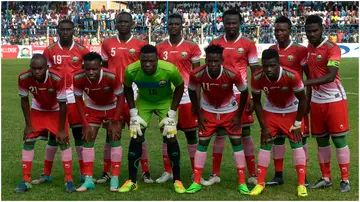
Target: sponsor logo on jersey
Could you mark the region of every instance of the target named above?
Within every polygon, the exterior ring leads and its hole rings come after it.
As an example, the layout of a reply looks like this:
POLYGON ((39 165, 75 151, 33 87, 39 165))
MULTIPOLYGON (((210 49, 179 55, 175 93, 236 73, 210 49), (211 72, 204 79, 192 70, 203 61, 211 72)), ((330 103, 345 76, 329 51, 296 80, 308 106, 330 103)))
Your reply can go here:
POLYGON ((78 62, 79 58, 76 56, 75 55, 72 59, 73 62, 78 62))
POLYGON ((53 93, 55 90, 56 89, 50 88, 48 90, 49 93, 53 93))
POLYGON ((244 49, 242 48, 238 48, 237 52, 238 50, 238 53, 243 53, 244 51, 244 49))
POLYGON ((222 84, 222 88, 224 89, 228 88, 228 84, 222 84))
POLYGON ((106 92, 110 90, 110 88, 111 87, 107 86, 105 87, 104 88, 105 93, 106 92))
POLYGON ((288 87, 283 87, 280 89, 284 92, 287 92, 288 91, 288 87))
POLYGON ((316 59, 317 61, 321 61, 322 60, 322 56, 321 55, 317 55, 316 59))
POLYGON ((292 55, 288 55, 287 60, 289 61, 293 61, 294 60, 294 56, 292 55))
POLYGON ((135 52, 136 52, 134 48, 132 48, 129 50, 129 54, 135 54, 135 52))
POLYGON ((186 57, 187 56, 187 52, 182 52, 181 55, 182 57, 186 57))
POLYGON ((167 82, 166 80, 162 80, 159 82, 159 86, 162 87, 166 86, 167 82))

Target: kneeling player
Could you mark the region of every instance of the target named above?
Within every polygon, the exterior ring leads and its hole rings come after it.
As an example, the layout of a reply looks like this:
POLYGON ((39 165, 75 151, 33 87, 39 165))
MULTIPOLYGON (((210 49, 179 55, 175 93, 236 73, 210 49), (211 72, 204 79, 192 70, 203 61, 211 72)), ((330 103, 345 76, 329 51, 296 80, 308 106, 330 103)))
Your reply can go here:
POLYGON ((47 145, 60 146, 63 165, 65 173, 65 185, 67 193, 75 191, 74 185, 72 181, 72 151, 70 147, 66 115, 66 103, 65 84, 64 79, 52 70, 48 70, 45 56, 40 54, 35 54, 31 60, 30 69, 20 74, 18 81, 19 94, 21 97, 21 103, 26 125, 23 138, 24 142, 22 154, 22 158, 23 180, 15 190, 17 192, 23 192, 28 191, 31 187, 30 178, 32 163, 34 156, 34 146, 36 141, 41 139, 50 141, 47 145), (30 109, 28 95, 29 97, 29 91, 33 96, 33 100, 31 110, 30 109), (49 131, 50 133, 50 137, 48 137, 49 131))
POLYGON ((94 52, 92 52, 83 56, 84 64, 83 66, 84 70, 74 75, 74 92, 79 113, 82 119, 83 125, 83 139, 84 139, 82 155, 83 155, 84 164, 85 182, 76 190, 82 192, 95 187, 92 177, 93 175, 93 164, 95 156, 94 143, 100 127, 103 123, 107 122, 109 123, 108 127, 111 150, 111 156, 112 174, 110 182, 110 191, 117 191, 119 186, 118 177, 120 171, 120 167, 122 155, 122 149, 120 139, 121 128, 120 123, 120 115, 124 102, 123 89, 119 79, 116 78, 115 73, 101 67, 102 60, 100 55, 94 52), (82 104, 82 98, 84 90, 87 95, 87 100, 85 110, 82 104))
POLYGON ((256 114, 261 128, 261 145, 258 157, 258 183, 251 192, 250 195, 259 195, 265 187, 264 183, 268 166, 270 162, 270 157, 271 151, 274 141, 277 137, 286 136, 289 138, 291 147, 293 151, 293 158, 298 177, 298 196, 303 197, 307 196, 307 190, 305 186, 306 164, 306 160, 305 153, 302 147, 302 142, 301 121, 306 111, 306 100, 302 78, 294 71, 279 65, 279 55, 277 51, 273 49, 266 49, 262 55, 262 63, 263 69, 255 73, 252 77, 251 85, 256 114), (266 93, 264 111, 261 104, 261 93, 262 89, 266 93))
POLYGON ((232 68, 224 67, 220 64, 224 63, 222 54, 224 49, 218 45, 211 45, 205 49, 206 55, 206 65, 195 69, 191 74, 189 84, 189 90, 190 98, 198 116, 199 132, 199 142, 194 161, 194 181, 190 187, 185 191, 188 193, 194 193, 201 190, 201 186, 200 181, 207 154, 207 149, 211 139, 211 135, 216 132, 221 128, 225 129, 229 136, 234 153, 234 159, 236 164, 239 181, 238 191, 242 194, 248 194, 249 191, 245 182, 245 158, 241 138, 242 131, 240 121, 248 96, 247 86, 242 79, 240 72, 232 68), (234 84, 241 93, 239 107, 237 103, 236 98, 233 92, 233 86, 234 84), (201 86, 202 90, 202 97, 201 110, 198 101, 199 98, 194 90, 201 86))
POLYGON ((129 178, 119 190, 119 192, 127 192, 138 189, 137 181, 137 172, 139 160, 142 155, 142 143, 144 139, 145 128, 141 132, 140 123, 145 127, 149 124, 153 113, 158 115, 161 121, 159 125, 160 127, 164 125, 163 133, 168 150, 168 155, 172 165, 173 176, 175 192, 180 193, 185 193, 185 189, 180 180, 180 151, 178 142, 175 136, 177 132, 176 128, 177 118, 176 112, 184 91, 184 82, 176 66, 170 63, 161 60, 159 61, 157 57, 157 51, 156 47, 149 45, 144 45, 140 51, 140 61, 134 63, 128 66, 125 71, 124 84, 124 90, 127 102, 130 109, 130 123, 129 132, 131 137, 128 156, 129 178), (138 94, 135 107, 134 94, 132 86, 134 82, 138 88, 138 94), (175 86, 175 91, 172 90, 172 85, 175 86))

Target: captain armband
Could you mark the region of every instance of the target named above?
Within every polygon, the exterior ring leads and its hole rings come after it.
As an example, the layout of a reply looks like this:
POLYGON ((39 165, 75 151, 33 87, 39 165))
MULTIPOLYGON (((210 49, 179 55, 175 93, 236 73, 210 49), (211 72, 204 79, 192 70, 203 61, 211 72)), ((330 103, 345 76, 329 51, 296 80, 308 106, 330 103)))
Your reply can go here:
POLYGON ((333 66, 339 68, 340 64, 340 61, 336 60, 329 60, 327 64, 327 66, 333 66))

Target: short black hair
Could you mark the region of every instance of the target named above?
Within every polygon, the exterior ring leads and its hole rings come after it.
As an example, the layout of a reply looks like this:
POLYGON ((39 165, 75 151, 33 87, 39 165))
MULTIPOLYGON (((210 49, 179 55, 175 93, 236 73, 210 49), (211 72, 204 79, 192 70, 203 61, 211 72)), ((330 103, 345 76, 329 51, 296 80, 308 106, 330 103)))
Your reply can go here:
POLYGON ((291 30, 292 24, 290 20, 290 19, 285 16, 280 16, 280 17, 276 19, 275 23, 287 23, 289 27, 289 30, 291 30))
POLYGON ((223 20, 225 20, 225 17, 228 15, 237 15, 239 18, 240 23, 242 24, 243 20, 243 19, 240 13, 239 12, 239 11, 232 9, 228 10, 223 13, 223 20))
POLYGON ((130 18, 132 23, 133 20, 132 15, 128 12, 126 12, 122 11, 124 12, 120 12, 117 17, 116 20, 116 22, 118 22, 121 15, 128 15, 130 18))
POLYGON ((102 59, 101 55, 95 52, 91 52, 89 53, 88 53, 83 56, 83 60, 84 62, 87 61, 91 61, 98 60, 100 63, 101 65, 102 59))
POLYGON ((38 54, 33 54, 33 55, 30 61, 30 66, 31 64, 33 61, 33 60, 37 59, 41 59, 45 61, 46 65, 47 64, 47 60, 46 57, 42 54, 40 54, 36 53, 38 54))
POLYGON ((173 13, 167 17, 169 18, 167 19, 176 18, 177 18, 181 20, 182 23, 183 21, 183 20, 182 16, 178 13, 173 13))
POLYGON ((279 61, 279 55, 277 51, 278 50, 272 49, 267 49, 263 51, 262 54, 262 60, 266 60, 276 58, 277 61, 279 61))
POLYGON ((155 53, 157 56, 157 48, 155 46, 151 45, 147 44, 149 45, 145 45, 140 49, 140 53, 148 54, 149 53, 155 53))
POLYGON ((211 45, 205 48, 205 53, 208 54, 212 54, 210 53, 215 54, 221 54, 222 56, 224 48, 222 46, 218 45, 211 45))
POLYGON ((305 25, 312 24, 318 24, 321 28, 322 26, 322 18, 320 16, 316 15, 311 15, 307 17, 305 23, 305 25))
POLYGON ((72 25, 73 29, 75 26, 74 22, 72 22, 72 21, 68 19, 63 19, 65 20, 62 20, 58 23, 57 28, 58 29, 59 29, 60 25, 64 23, 68 23, 72 25))

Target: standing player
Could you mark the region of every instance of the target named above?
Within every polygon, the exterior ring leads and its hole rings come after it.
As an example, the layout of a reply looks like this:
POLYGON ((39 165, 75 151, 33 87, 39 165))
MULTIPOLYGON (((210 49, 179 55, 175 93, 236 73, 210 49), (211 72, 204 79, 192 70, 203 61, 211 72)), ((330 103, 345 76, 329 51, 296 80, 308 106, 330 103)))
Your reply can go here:
MULTIPOLYGON (((110 38, 104 41, 101 49, 103 60, 104 66, 109 68, 112 71, 116 73, 118 79, 123 83, 124 75, 125 70, 127 66, 139 60, 141 47, 147 44, 146 42, 135 38, 131 33, 131 29, 134 24, 131 14, 125 12, 121 12, 117 18, 116 28, 118 32, 117 36, 110 38)), ((111 167, 110 158, 110 147, 109 140, 107 137, 104 147, 104 165, 102 177, 95 182, 99 184, 108 182, 110 179, 110 171, 111 167)), ((151 178, 148 167, 148 147, 145 141, 142 146, 143 146, 143 156, 141 160, 140 160, 142 167, 143 174, 142 177, 145 183, 153 183, 153 180, 151 178)), ((124 120, 124 123, 129 123, 130 116, 129 111, 128 105, 126 102, 122 111, 122 116, 124 120)))
MULTIPOLYGON (((238 11, 234 10, 229 10, 223 13, 225 35, 220 38, 214 40, 209 44, 214 44, 221 45, 224 49, 223 57, 224 61, 223 65, 226 67, 231 67, 240 71, 245 83, 247 82, 247 66, 249 65, 252 73, 256 71, 258 67, 258 61, 257 50, 254 42, 240 34, 239 30, 242 22, 242 18, 238 11)), ((254 118, 252 113, 253 109, 253 102, 249 95, 249 97, 246 108, 242 117, 242 144, 244 147, 245 156, 249 174, 248 182, 255 185, 257 181, 256 177, 254 144, 250 135, 250 127, 254 122, 254 118)), ((220 169, 225 138, 224 136, 216 136, 213 146, 213 170, 208 181, 204 182, 204 185, 210 185, 220 182, 220 169)), ((240 98, 240 93, 235 87, 234 92, 237 96, 238 101, 240 98)))
POLYGON ((30 69, 20 74, 18 80, 19 95, 21 96, 21 105, 25 120, 26 126, 24 130, 22 160, 23 180, 15 190, 15 192, 23 192, 27 191, 31 188, 30 179, 33 157, 34 159, 34 148, 36 140, 48 140, 48 135, 50 132, 49 142, 53 141, 55 146, 60 146, 62 162, 64 167, 65 177, 65 185, 67 193, 75 191, 74 185, 72 179, 72 151, 69 142, 68 127, 66 117, 67 110, 66 107, 65 81, 60 75, 52 70, 48 70, 47 65, 47 61, 43 54, 37 54, 32 57, 30 64, 30 69), (32 105, 30 110, 29 97, 29 91, 32 95, 32 105))
POLYGON ((93 164, 95 156, 94 144, 99 128, 103 124, 101 123, 109 122, 108 129, 109 133, 107 135, 109 136, 111 149, 111 158, 112 174, 110 184, 110 191, 117 191, 119 186, 118 176, 120 171, 120 167, 122 156, 122 149, 120 139, 121 128, 120 125, 120 115, 124 102, 123 89, 119 79, 116 78, 115 73, 101 67, 102 60, 100 55, 94 52, 92 52, 83 56, 84 64, 84 70, 74 75, 74 92, 79 113, 82 119, 84 130, 83 138, 85 139, 83 151, 85 182, 76 190, 82 192, 95 187, 92 177, 93 175, 93 164), (85 110, 82 104, 82 99, 84 90, 87 96, 87 100, 85 110))
MULTIPOLYGON (((72 77, 75 72, 81 70, 82 61, 83 55, 87 54, 90 50, 73 41, 74 29, 74 23, 69 20, 63 20, 58 23, 57 31, 60 38, 58 42, 47 47, 44 52, 49 67, 56 70, 62 74, 63 74, 65 81, 67 104, 67 113, 69 124, 72 129, 72 133, 75 140, 75 145, 79 163, 81 176, 80 181, 84 180, 83 170, 82 147, 82 136, 81 119, 76 108, 75 99, 73 92, 72 77)), ((52 179, 51 174, 53 163, 57 149, 56 142, 49 140, 48 145, 47 143, 44 165, 44 172, 39 178, 33 181, 32 184, 39 184, 53 180, 52 179)))
POLYGON ((159 61, 156 47, 150 45, 146 45, 141 48, 139 61, 130 65, 126 68, 124 80, 124 91, 130 110, 130 128, 129 130, 131 138, 129 147, 128 160, 129 179, 125 183, 119 190, 119 192, 127 192, 139 189, 136 180, 138 162, 142 154, 142 143, 144 140, 145 129, 141 130, 139 125, 142 124, 145 128, 149 123, 154 112, 158 115, 161 121, 159 125, 161 128, 164 124, 163 135, 167 137, 168 156, 169 156, 172 166, 174 184, 175 192, 180 193, 185 193, 185 189, 180 180, 180 150, 176 137, 177 129, 176 131, 177 116, 176 111, 180 102, 184 89, 184 83, 180 73, 173 64, 161 60, 159 61), (139 90, 139 95, 136 100, 135 104, 132 86, 134 82, 139 90), (172 89, 172 84, 175 88, 175 90, 172 89))
POLYGON ((211 139, 212 135, 220 129, 223 128, 229 136, 234 154, 234 158, 237 169, 239 184, 238 189, 241 194, 249 194, 245 179, 245 158, 242 144, 241 143, 241 117, 248 97, 248 93, 246 83, 242 80, 240 71, 235 69, 222 66, 223 60, 222 54, 224 49, 218 45, 211 45, 205 49, 206 55, 206 65, 196 69, 191 74, 189 85, 189 92, 192 103, 198 116, 199 130, 199 144, 195 156, 194 181, 190 187, 185 191, 188 193, 194 193, 201 190, 200 181, 207 154, 207 149, 211 139), (236 98, 233 91, 233 84, 241 93, 239 107, 236 98), (201 87, 202 91, 201 110, 199 103, 200 98, 195 91, 201 87))
MULTIPOLYGON (((183 39, 181 34, 183 21, 181 15, 177 14, 171 14, 168 19, 168 23, 169 39, 157 45, 159 59, 167 61, 175 65, 178 69, 183 77, 185 86, 184 93, 179 106, 179 119, 178 128, 184 131, 187 141, 192 170, 194 169, 194 157, 197 146, 197 136, 196 132, 197 126, 197 117, 192 111, 192 105, 190 101, 187 88, 189 81, 190 72, 195 68, 200 66, 200 61, 201 51, 198 45, 192 42, 183 39)), ((171 171, 171 166, 167 152, 167 145, 164 140, 162 151, 163 151, 163 159, 165 170, 161 177, 156 180, 157 183, 163 183, 172 178, 171 171)))
POLYGON ((304 197, 308 195, 305 185, 306 165, 306 160, 305 153, 302 147, 302 139, 301 122, 306 111, 306 98, 302 78, 294 71, 279 65, 279 55, 275 49, 268 49, 262 52, 262 63, 263 69, 253 74, 251 84, 255 110, 261 129, 261 144, 258 156, 258 183, 249 194, 253 196, 259 195, 264 190, 265 186, 264 182, 266 177, 266 173, 270 162, 270 155, 273 143, 279 136, 286 135, 289 139, 291 147, 293 151, 293 158, 298 177, 297 196, 304 197), (261 103, 261 91, 264 90, 265 97, 264 110, 261 103))
POLYGON ((315 183, 311 188, 318 188, 329 187, 332 185, 331 178, 330 163, 332 153, 330 143, 330 135, 335 145, 338 163, 341 173, 340 192, 350 192, 350 184, 348 179, 348 175, 350 163, 350 152, 345 137, 349 132, 348 110, 345 91, 341 83, 338 71, 340 65, 341 53, 340 49, 336 44, 331 42, 326 38, 322 37, 323 30, 322 21, 319 16, 312 15, 307 18, 305 24, 305 31, 309 41, 308 50, 308 64, 311 78, 303 83, 307 86, 311 86, 313 90, 310 107, 311 125, 312 136, 315 137, 318 145, 318 157, 322 174, 322 178, 315 183))
MULTIPOLYGON (((278 43, 269 47, 276 50, 279 54, 280 61, 280 65, 283 66, 288 67, 297 72, 302 79, 304 70, 307 70, 306 66, 307 66, 307 48, 291 41, 290 36, 292 23, 286 16, 282 16, 275 20, 275 36, 278 43)), ((285 137, 279 137, 274 140, 273 153, 273 157, 275 168, 275 174, 274 178, 270 181, 265 184, 267 185, 279 185, 284 183, 283 176, 283 169, 285 150, 285 137)), ((302 143, 306 158, 308 161, 308 151, 307 138, 309 135, 309 121, 307 116, 305 116, 302 122, 303 132, 303 136, 302 143)), ((308 79, 309 77, 308 72, 305 72, 308 79)), ((305 184, 308 185, 307 180, 305 180, 305 184)), ((306 100, 310 101, 310 97, 306 100)))

